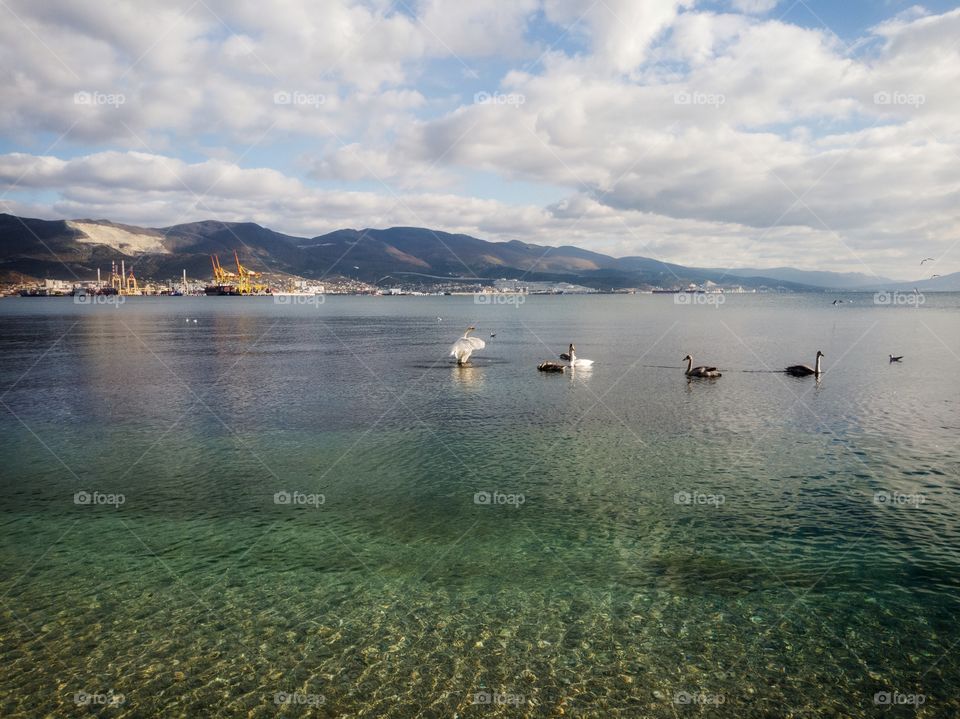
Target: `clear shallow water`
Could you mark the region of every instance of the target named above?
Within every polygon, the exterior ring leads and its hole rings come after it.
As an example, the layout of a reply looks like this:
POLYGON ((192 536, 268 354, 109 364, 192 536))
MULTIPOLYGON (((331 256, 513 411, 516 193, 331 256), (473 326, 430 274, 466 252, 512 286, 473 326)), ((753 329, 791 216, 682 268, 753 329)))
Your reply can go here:
POLYGON ((838 309, 822 296, 729 296, 720 308, 676 306, 670 296, 529 298, 520 307, 475 305, 471 298, 329 298, 321 306, 288 306, 257 298, 134 298, 119 307, 74 305, 69 299, 16 299, 0 301, 0 434, 3 440, 0 529, 0 711, 5 716, 180 716, 844 716, 960 714, 958 594, 960 295, 928 295, 922 308, 878 307, 865 295, 838 309), (572 342, 597 364, 591 372, 543 376, 534 367, 572 342), (451 367, 446 348, 470 321, 489 344, 469 368, 451 367), (762 371, 812 361, 817 348, 826 352, 824 378, 799 380, 762 371), (685 381, 679 359, 688 353, 725 371, 719 381, 685 381), (877 692, 924 696, 924 704, 889 708, 874 703, 877 692), (77 491, 125 495, 121 506, 75 504, 77 491), (76 693, 103 694, 111 690, 125 699, 120 706, 78 705, 76 693), (324 497, 320 506, 275 503, 278 491, 324 497), (476 504, 475 494, 523 495, 519 504, 476 504), (886 363, 890 353, 907 355, 901 366, 886 363))

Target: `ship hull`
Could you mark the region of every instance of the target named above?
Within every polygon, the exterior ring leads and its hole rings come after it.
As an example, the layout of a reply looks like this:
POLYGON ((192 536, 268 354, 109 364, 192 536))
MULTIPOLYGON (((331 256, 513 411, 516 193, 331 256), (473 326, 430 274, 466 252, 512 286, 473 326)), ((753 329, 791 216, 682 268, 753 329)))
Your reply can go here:
POLYGON ((241 294, 234 286, 226 285, 212 285, 205 288, 205 294, 209 296, 238 296, 241 294))

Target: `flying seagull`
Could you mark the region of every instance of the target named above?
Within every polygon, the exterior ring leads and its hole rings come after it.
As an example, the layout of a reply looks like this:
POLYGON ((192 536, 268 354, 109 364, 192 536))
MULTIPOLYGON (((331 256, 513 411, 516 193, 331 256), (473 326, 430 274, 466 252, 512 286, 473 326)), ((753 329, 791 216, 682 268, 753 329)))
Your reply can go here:
POLYGON ((903 356, 895 356, 891 355, 889 355, 889 362, 891 363, 900 362, 903 358, 903 356))
POLYGON ((929 257, 930 258, 926 258, 921 261, 921 265, 928 261, 935 261, 935 258, 929 257))

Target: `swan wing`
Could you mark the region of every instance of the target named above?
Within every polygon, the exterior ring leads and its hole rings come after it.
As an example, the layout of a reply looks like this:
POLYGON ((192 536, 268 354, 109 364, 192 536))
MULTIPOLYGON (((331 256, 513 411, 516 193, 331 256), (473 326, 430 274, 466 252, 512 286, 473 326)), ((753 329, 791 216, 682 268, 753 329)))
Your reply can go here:
POLYGON ((568 353, 560 353, 559 358, 563 360, 568 361, 570 360, 570 357, 568 353))
POLYGON ((452 344, 450 351, 450 356, 454 356, 458 357, 465 354, 467 356, 475 350, 483 349, 486 343, 481 339, 474 337, 461 337, 452 344))

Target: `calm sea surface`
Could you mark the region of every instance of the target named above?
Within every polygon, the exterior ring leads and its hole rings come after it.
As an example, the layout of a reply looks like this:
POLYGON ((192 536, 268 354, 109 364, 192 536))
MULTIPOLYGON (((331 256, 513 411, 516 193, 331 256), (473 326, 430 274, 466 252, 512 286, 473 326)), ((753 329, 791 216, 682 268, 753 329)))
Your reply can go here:
POLYGON ((922 305, 875 305, 871 294, 836 307, 827 295, 727 296, 723 305, 676 305, 670 296, 529 297, 520 305, 476 305, 471 297, 391 298, 329 297, 321 305, 275 304, 271 298, 131 298, 121 305, 76 305, 70 298, 0 299, 0 715, 15 717, 66 716, 675 717, 957 717, 960 703, 960 294, 928 295, 922 305), (448 347, 473 322, 487 345, 466 368, 451 364, 448 347), (594 368, 555 376, 535 371, 572 341, 594 368), (813 360, 818 348, 826 352, 822 379, 796 379, 768 371, 813 360), (686 380, 681 357, 722 369, 720 380, 686 380))

